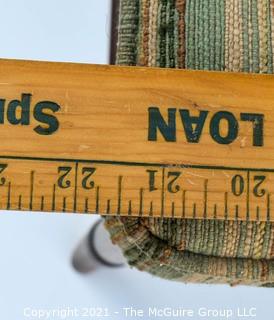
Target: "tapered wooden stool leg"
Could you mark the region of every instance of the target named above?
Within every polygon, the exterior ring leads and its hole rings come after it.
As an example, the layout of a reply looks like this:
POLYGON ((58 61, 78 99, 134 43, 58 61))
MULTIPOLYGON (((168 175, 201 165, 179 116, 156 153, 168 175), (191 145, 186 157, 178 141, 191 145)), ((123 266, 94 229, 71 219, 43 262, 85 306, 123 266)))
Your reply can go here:
POLYGON ((78 272, 83 273, 88 273, 93 271, 102 266, 113 267, 121 267, 126 265, 126 262, 119 247, 112 244, 108 233, 105 229, 103 225, 103 220, 101 219, 95 223, 90 231, 79 244, 76 248, 73 254, 72 259, 72 265, 78 272))

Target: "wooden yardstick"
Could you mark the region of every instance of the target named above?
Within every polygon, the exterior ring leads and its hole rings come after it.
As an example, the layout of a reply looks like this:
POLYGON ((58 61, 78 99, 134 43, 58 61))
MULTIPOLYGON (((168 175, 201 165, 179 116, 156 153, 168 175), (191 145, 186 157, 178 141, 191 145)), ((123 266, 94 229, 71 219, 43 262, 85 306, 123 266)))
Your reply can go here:
POLYGON ((274 221, 274 76, 145 68, 0 60, 0 209, 90 213, 99 213, 105 215, 138 216, 274 221))

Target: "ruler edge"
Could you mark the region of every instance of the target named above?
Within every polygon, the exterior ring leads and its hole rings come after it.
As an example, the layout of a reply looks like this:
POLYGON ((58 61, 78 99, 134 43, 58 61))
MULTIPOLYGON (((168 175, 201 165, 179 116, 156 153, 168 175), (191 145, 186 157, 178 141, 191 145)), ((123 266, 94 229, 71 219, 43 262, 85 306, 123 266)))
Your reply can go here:
MULTIPOLYGON (((2 64, 8 67, 16 63, 20 68, 24 68, 26 72, 29 69, 35 68, 39 66, 47 68, 50 66, 50 71, 57 72, 57 71, 66 69, 69 73, 68 67, 73 71, 77 69, 81 72, 88 73, 108 71, 121 71, 124 73, 131 73, 137 70, 141 72, 150 74, 156 72, 161 73, 160 76, 170 76, 175 74, 178 78, 182 74, 192 76, 190 77, 196 76, 201 79, 201 75, 211 78, 220 77, 225 76, 223 77, 239 80, 246 80, 247 77, 250 80, 259 81, 263 78, 273 80, 274 76, 273 74, 242 73, 218 71, 208 71, 194 70, 167 68, 151 67, 129 66, 124 66, 100 64, 81 63, 69 62, 43 61, 37 60, 13 59, 0 59, 0 76, 1 74, 1 66, 2 64)), ((256 171, 263 171, 259 167, 256 171)), ((165 218, 174 218, 170 216, 165 216, 165 218)), ((158 163, 159 166, 164 166, 166 165, 158 163)), ((109 214, 112 216, 117 216, 117 214, 109 214)), ((227 219, 218 218, 218 220, 225 220, 227 219)), ((105 216, 105 214, 97 213, 100 215, 105 216)), ((83 214, 79 212, 74 212, 77 214, 83 214)), ((161 216, 155 216, 155 218, 159 218, 161 216)), ((52 213, 57 211, 48 211, 52 213)), ((238 221, 247 221, 242 219, 238 221)), ((181 217, 173 217, 177 219, 181 217)), ((193 219, 187 217, 185 219, 193 219)), ((22 211, 26 211, 23 208, 22 211)), ((138 218, 138 215, 134 216, 138 218)))

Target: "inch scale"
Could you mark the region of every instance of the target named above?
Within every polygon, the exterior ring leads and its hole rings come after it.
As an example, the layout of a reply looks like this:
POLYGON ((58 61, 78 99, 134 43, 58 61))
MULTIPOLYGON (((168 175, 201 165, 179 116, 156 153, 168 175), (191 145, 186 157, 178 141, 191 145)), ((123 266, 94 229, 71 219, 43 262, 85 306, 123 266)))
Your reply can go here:
POLYGON ((258 221, 271 220, 272 193, 270 191, 274 185, 273 176, 274 170, 266 169, 221 167, 190 165, 169 165, 159 164, 89 160, 32 158, 22 157, 1 157, 1 200, 0 209, 5 210, 18 210, 93 213, 133 216, 169 217, 176 218, 232 219, 249 220, 255 217, 258 221), (17 175, 20 185, 13 179, 14 171, 18 171, 17 175), (222 184, 222 188, 217 187, 222 184))
POLYGON ((270 75, 255 75, 129 67, 117 67, 74 64, 0 60, 0 210, 10 210, 77 213, 96 213, 107 215, 150 217, 274 221, 273 201, 274 185, 274 77, 270 75))

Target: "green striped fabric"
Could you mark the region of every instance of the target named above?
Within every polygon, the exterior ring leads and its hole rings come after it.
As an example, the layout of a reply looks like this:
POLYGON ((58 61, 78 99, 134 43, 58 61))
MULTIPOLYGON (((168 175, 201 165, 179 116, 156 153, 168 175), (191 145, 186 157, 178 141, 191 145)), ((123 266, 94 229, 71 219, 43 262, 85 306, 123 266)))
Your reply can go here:
MULTIPOLYGON (((120 9, 119 36, 117 58, 117 65, 136 65, 152 67, 186 68, 191 69, 262 73, 273 73, 274 45, 274 0, 121 0, 120 9)), ((186 282, 221 283, 253 285, 274 287, 274 224, 269 222, 249 222, 202 220, 137 218, 106 217, 105 224, 111 235, 113 242, 121 247, 130 265, 164 278, 186 282)))

